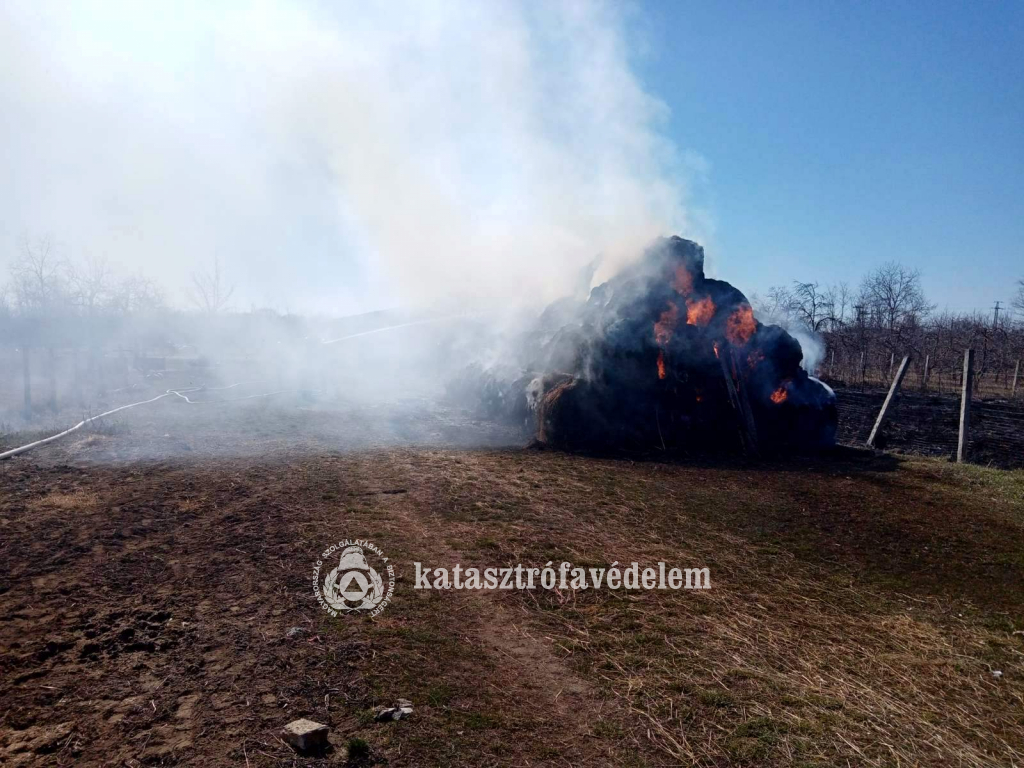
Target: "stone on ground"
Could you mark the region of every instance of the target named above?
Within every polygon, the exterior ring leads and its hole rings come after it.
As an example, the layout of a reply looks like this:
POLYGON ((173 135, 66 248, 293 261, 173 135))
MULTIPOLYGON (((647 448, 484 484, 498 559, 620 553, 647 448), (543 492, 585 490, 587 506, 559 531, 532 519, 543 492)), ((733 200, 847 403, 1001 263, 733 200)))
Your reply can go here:
POLYGON ((282 730, 282 738, 297 750, 304 752, 322 750, 328 746, 328 726, 303 718, 288 723, 282 730))

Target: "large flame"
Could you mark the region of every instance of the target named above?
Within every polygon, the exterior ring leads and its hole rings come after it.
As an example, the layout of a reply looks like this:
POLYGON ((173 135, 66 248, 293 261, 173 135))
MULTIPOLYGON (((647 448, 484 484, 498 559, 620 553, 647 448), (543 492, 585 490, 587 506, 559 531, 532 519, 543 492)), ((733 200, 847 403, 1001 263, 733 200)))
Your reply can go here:
POLYGON ((659 350, 657 361, 658 379, 662 380, 666 378, 666 368, 664 354, 663 350, 659 350))
POLYGON ((753 310, 749 304, 743 304, 734 311, 726 321, 726 338, 735 346, 743 346, 748 342, 756 330, 756 325, 753 314, 753 310))
POLYGON ((687 311, 687 324, 698 326, 706 326, 714 316, 715 306, 710 296, 707 296, 700 299, 686 299, 687 311))
POLYGON ((670 341, 679 319, 679 311, 677 305, 670 301, 668 304, 669 308, 661 313, 659 320, 654 324, 655 340, 659 346, 664 346, 670 341))

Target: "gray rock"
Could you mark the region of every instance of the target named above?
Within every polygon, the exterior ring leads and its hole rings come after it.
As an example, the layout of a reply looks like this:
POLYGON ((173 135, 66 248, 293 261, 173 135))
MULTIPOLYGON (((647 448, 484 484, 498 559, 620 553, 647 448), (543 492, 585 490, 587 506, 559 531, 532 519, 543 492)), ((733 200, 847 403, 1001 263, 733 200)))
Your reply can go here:
POLYGON ((374 718, 378 722, 383 722, 400 720, 410 716, 413 711, 412 702, 406 699, 398 699, 395 706, 381 709, 374 718))
POLYGON ((329 730, 328 726, 303 718, 288 723, 281 731, 282 738, 289 744, 301 752, 317 751, 325 749, 328 745, 328 736, 329 730))
POLYGON ((294 639, 300 636, 306 632, 304 628, 296 626, 292 626, 286 633, 286 637, 290 639, 294 639))

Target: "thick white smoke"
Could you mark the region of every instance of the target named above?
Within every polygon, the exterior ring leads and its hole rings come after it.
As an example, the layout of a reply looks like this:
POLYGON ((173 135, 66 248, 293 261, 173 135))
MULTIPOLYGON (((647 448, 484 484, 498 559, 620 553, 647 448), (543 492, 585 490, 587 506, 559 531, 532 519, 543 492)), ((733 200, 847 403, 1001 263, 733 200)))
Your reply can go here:
POLYGON ((797 328, 787 328, 788 332, 800 343, 803 354, 803 358, 801 362, 801 367, 813 376, 817 376, 825 356, 826 350, 824 341, 820 335, 805 328, 799 327, 797 328))
POLYGON ((643 90, 631 67, 628 25, 620 8, 601 2, 349 2, 55 3, 13 0, 0 7, 0 139, 5 183, 1 192, 0 262, 11 257, 22 234, 51 234, 73 252, 100 255, 166 283, 176 299, 190 272, 218 258, 238 286, 235 304, 343 314, 388 305, 516 295, 544 301, 571 290, 581 267, 602 253, 599 281, 656 235, 688 232, 676 153, 660 132, 666 107, 643 90))

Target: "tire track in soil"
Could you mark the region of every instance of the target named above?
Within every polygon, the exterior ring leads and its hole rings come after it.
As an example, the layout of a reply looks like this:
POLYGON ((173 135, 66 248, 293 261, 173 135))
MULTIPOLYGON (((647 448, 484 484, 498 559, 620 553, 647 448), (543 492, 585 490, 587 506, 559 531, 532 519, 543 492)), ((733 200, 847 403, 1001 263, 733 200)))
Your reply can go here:
MULTIPOLYGON (((493 668, 492 679, 481 676, 479 683, 499 699, 502 708, 529 709, 556 727, 541 733, 531 733, 535 756, 524 755, 527 764, 547 764, 546 756, 561 755, 555 764, 590 765, 624 764, 622 747, 595 737, 593 725, 603 722, 620 723, 632 719, 617 700, 602 695, 595 687, 572 671, 554 649, 554 642, 542 634, 542 626, 530 617, 527 607, 510 607, 497 590, 448 590, 454 602, 451 612, 458 615, 461 624, 470 626, 473 643, 493 661, 493 665, 480 665, 480 671, 493 668)), ((480 533, 471 526, 457 523, 439 517, 436 477, 443 473, 450 456, 443 452, 430 452, 417 457, 403 451, 388 454, 386 460, 348 467, 347 479, 377 490, 369 492, 377 499, 377 511, 389 520, 389 534, 413 543, 404 545, 414 552, 424 567, 452 567, 457 564, 478 566, 464 549, 453 546, 447 541, 456 537, 466 540, 480 533)), ((473 465, 473 452, 457 454, 461 463, 473 465)), ((397 598, 408 598, 413 585, 411 578, 403 581, 407 593, 397 598)))

